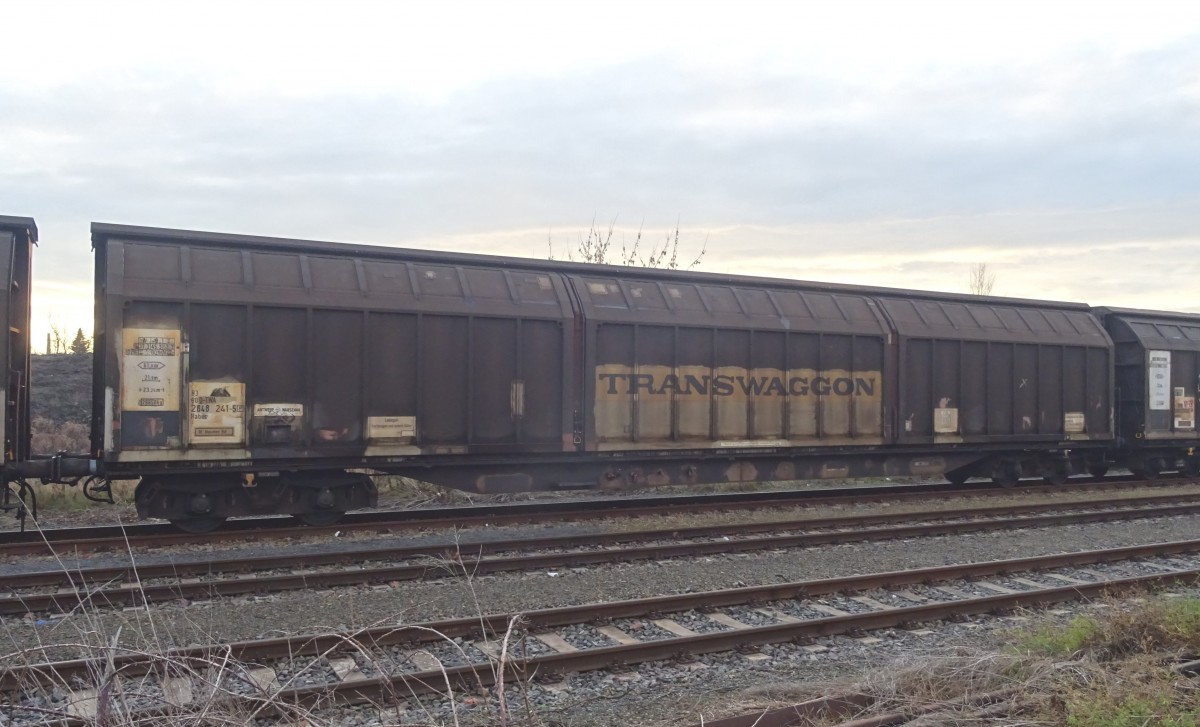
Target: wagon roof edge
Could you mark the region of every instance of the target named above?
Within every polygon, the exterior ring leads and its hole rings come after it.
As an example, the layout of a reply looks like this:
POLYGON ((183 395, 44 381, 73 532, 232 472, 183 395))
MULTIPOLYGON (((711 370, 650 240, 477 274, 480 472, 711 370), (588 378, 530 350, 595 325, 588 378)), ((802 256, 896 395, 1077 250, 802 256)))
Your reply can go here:
POLYGON ((99 222, 93 222, 91 228, 93 247, 110 238, 256 249, 268 251, 392 258, 403 256, 407 261, 496 267, 583 276, 609 276, 626 279, 649 279, 717 285, 745 286, 766 288, 793 287, 811 291, 850 295, 944 301, 990 305, 1061 309, 1086 312, 1093 309, 1088 303, 1045 300, 897 288, 700 271, 626 266, 479 254, 365 243, 341 242, 155 227, 99 222))
POLYGON ((38 232, 35 220, 31 217, 0 215, 0 229, 21 230, 29 231, 32 241, 36 242, 38 239, 38 232))

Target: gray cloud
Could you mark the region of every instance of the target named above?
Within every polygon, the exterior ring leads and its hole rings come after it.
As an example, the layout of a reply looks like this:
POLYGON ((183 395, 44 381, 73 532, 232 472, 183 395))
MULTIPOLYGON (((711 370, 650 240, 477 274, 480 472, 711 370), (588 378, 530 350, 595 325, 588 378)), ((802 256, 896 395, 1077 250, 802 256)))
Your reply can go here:
MULTIPOLYGON (((45 238, 40 275, 87 282, 86 225, 90 219, 258 233, 402 243, 447 240, 482 246, 503 238, 517 254, 539 254, 548 229, 571 235, 595 214, 659 230, 680 219, 692 236, 713 230, 713 260, 757 261, 773 270, 790 253, 922 253, 932 249, 1037 249, 1183 238, 1199 246, 1200 195, 1200 41, 1193 39, 1154 52, 1118 57, 1092 51, 1052 66, 957 69, 951 60, 921 76, 890 81, 835 81, 815 75, 735 71, 717 76, 682 69, 667 58, 649 58, 567 78, 517 78, 475 87, 434 105, 390 95, 346 94, 313 98, 232 95, 202 79, 150 71, 102 85, 80 83, 34 94, 0 90, 0 189, 6 213, 38 215, 45 238)), ((931 263, 896 264, 896 283, 921 278, 913 268, 937 270, 931 263)))

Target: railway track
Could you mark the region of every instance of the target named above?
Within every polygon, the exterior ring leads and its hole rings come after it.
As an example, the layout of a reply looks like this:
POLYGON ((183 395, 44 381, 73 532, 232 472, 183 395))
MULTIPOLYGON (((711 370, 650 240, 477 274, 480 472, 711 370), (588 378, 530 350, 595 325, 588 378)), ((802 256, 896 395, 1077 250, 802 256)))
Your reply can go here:
POLYGON ((0 614, 65 613, 82 606, 90 608, 122 607, 182 599, 195 600, 306 589, 393 583, 400 581, 542 569, 583 567, 609 563, 716 555, 856 542, 1200 514, 1200 495, 1181 494, 1077 502, 981 507, 955 511, 888 513, 606 533, 383 547, 374 546, 339 551, 155 563, 134 563, 117 567, 58 567, 50 570, 9 574, 4 580, 5 595, 0 596, 0 614))
POLYGON ((10 725, 46 723, 81 726, 94 716, 99 695, 120 679, 126 720, 163 718, 193 704, 208 710, 236 709, 262 716, 293 717, 298 711, 369 702, 386 705, 415 696, 490 687, 503 677, 512 680, 590 670, 788 642, 932 622, 949 618, 1091 598, 1126 589, 1194 582, 1200 577, 1200 539, 1120 548, 760 586, 405 625, 388 625, 352 632, 251 641, 170 651, 162 654, 122 653, 101 646, 87 659, 7 667, 0 674, 10 725), (66 689, 70 693, 54 714, 30 706, 40 689, 66 689))
POLYGON ((1182 484, 1189 480, 1144 481, 1124 476, 1099 482, 1083 478, 1060 485, 1029 485, 1007 489, 951 484, 876 486, 851 488, 613 498, 585 501, 581 500, 460 506, 348 513, 342 521, 332 526, 297 525, 294 519, 278 516, 232 520, 213 532, 203 535, 183 533, 166 523, 145 523, 0 532, 0 555, 46 554, 55 550, 97 551, 235 541, 309 537, 361 530, 385 532, 427 528, 514 524, 551 521, 576 521, 616 517, 637 517, 672 513, 763 509, 803 505, 822 506, 881 501, 917 500, 939 495, 967 498, 1110 491, 1167 484, 1182 484))
POLYGON ((922 717, 940 715, 942 724, 963 724, 962 713, 970 708, 978 718, 1002 716, 1010 706, 1009 700, 1020 693, 1016 687, 990 692, 965 695, 957 699, 910 706, 902 711, 879 711, 878 701, 868 695, 853 693, 826 696, 779 708, 768 709, 721 719, 707 720, 687 727, 792 727, 809 724, 824 724, 830 727, 899 727, 922 717))

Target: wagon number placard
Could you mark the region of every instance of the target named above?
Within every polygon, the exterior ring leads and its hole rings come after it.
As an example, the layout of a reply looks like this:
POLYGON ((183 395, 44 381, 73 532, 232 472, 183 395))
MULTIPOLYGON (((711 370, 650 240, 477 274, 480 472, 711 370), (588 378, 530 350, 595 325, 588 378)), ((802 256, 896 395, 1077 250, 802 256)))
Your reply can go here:
POLYGON ((189 393, 189 435, 191 444, 242 444, 244 440, 245 385, 241 382, 227 381, 190 382, 189 393))
POLYGON ((1171 409, 1171 353, 1167 351, 1159 351, 1149 350, 1148 379, 1149 388, 1148 397, 1149 410, 1166 411, 1171 409))

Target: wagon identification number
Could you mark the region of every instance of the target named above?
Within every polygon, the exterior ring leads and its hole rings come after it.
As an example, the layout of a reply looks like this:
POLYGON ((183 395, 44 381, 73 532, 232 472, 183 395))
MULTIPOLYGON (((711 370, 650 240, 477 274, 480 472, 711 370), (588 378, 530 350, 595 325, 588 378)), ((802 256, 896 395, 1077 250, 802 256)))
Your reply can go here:
POLYGON ((1149 351, 1148 380, 1149 388, 1148 397, 1150 410, 1166 411, 1171 408, 1171 351, 1149 351))
POLYGON ((245 407, 244 400, 245 384, 237 381, 192 381, 189 387, 189 424, 190 442, 194 444, 242 444, 244 440, 244 427, 245 407))

